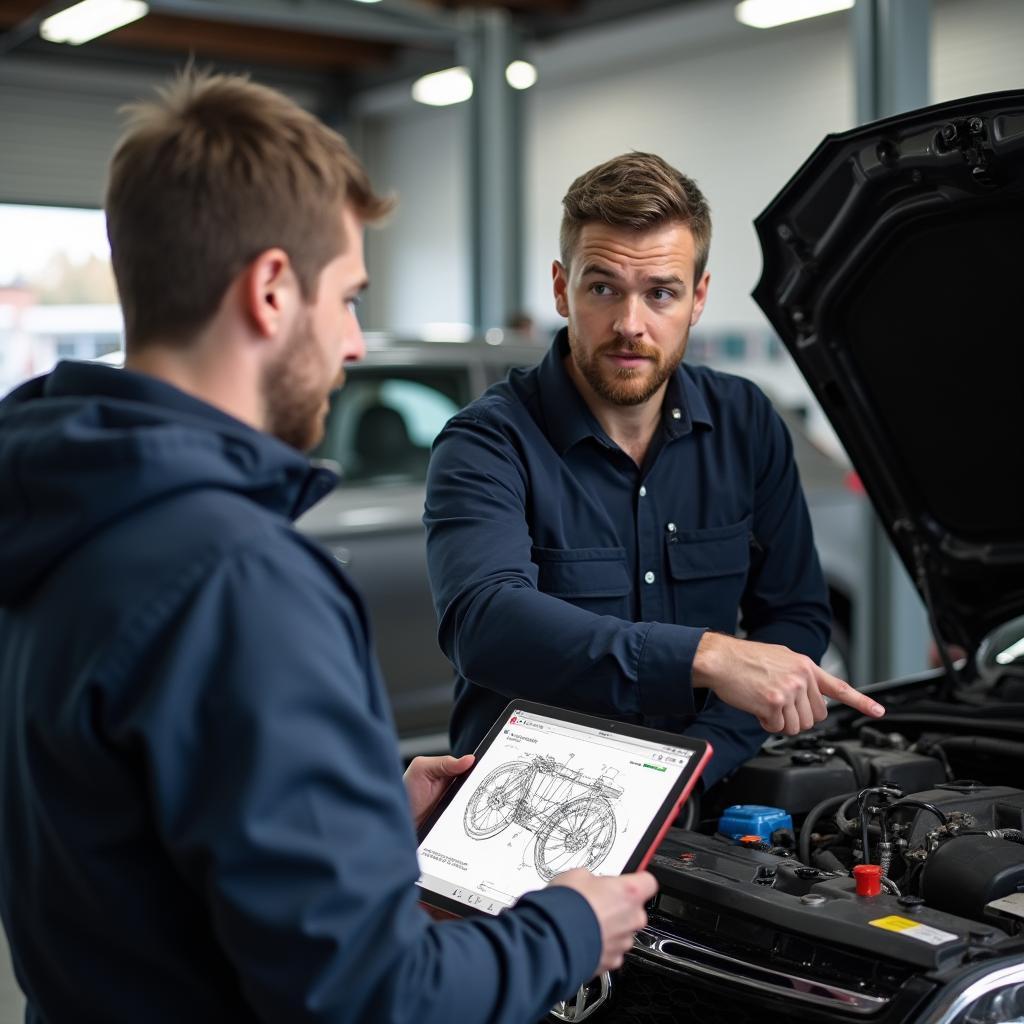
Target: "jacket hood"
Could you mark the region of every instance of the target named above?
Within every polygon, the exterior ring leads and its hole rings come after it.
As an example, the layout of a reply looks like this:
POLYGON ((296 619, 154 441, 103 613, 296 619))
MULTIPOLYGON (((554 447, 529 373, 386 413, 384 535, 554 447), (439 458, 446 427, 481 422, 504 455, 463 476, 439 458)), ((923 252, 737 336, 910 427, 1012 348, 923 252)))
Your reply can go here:
POLYGON ((0 404, 0 605, 12 604, 83 540, 159 499, 190 489, 215 488, 242 494, 270 511, 293 520, 331 490, 336 479, 333 473, 313 467, 301 453, 160 380, 139 373, 92 364, 68 362, 12 391, 0 404))

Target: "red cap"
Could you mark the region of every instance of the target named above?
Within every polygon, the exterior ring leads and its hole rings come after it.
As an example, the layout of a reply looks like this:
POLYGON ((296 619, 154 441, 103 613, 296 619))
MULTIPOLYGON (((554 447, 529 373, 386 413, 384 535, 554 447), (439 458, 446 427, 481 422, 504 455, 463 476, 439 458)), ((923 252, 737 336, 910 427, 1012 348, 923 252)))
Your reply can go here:
POLYGON ((857 896, 871 897, 879 895, 881 891, 882 868, 878 865, 868 864, 854 866, 853 873, 856 883, 857 896))

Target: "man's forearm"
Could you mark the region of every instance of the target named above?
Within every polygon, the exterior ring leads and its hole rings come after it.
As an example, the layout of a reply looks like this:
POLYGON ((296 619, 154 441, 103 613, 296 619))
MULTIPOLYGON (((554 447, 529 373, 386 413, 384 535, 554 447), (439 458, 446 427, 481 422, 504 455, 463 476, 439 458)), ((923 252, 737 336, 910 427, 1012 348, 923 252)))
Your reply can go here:
POLYGON ((592 713, 623 715, 688 715, 695 711, 689 679, 690 665, 703 629, 646 622, 635 623, 609 616, 600 616, 526 586, 491 583, 459 597, 445 613, 439 630, 442 648, 461 674, 473 682, 504 694, 553 703, 563 703, 592 713))

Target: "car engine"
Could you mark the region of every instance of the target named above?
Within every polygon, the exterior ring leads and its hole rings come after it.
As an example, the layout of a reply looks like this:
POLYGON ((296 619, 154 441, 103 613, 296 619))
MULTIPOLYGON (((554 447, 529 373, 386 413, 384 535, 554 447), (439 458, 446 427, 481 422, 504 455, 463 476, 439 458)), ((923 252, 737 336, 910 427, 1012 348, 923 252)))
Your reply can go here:
MULTIPOLYGON (((986 686, 983 693, 964 686, 951 701, 934 678, 875 693, 888 707, 886 718, 876 723, 837 711, 824 730, 795 738, 777 738, 697 803, 692 799, 650 863, 661 887, 626 965, 608 982, 612 990, 598 1019, 627 1024, 687 1019, 696 1022, 758 1022, 910 1021, 955 988, 957 979, 985 964, 1024 962, 1024 787, 1024 730, 1020 692, 986 686)), ((1022 1019, 1024 986, 984 998, 957 1022, 987 1024, 1022 1019)), ((555 1020, 580 1020, 588 1007, 604 998, 591 986, 555 1020)))
MULTIPOLYGON (((851 739, 830 740, 821 736, 777 741, 723 783, 709 808, 720 817, 742 794, 740 806, 758 805, 784 811, 800 828, 758 832, 757 846, 821 871, 849 873, 858 863, 880 866, 882 889, 898 897, 922 900, 934 908, 983 921, 991 901, 1024 890, 1024 791, 1003 783, 1020 779, 1024 762, 1024 743, 989 735, 938 735, 925 732, 912 744, 902 734, 863 725, 851 739), (981 782, 958 773, 968 767, 985 779, 981 782)), ((918 706, 918 719, 936 717, 918 706)), ((705 829, 716 820, 705 815, 705 829)))

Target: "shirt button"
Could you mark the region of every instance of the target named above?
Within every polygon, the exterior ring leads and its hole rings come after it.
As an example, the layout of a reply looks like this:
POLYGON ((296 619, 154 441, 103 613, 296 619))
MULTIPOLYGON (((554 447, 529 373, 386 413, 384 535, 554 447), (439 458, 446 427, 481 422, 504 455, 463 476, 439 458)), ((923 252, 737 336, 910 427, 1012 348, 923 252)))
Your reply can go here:
POLYGON ((680 408, 673 408, 671 411, 671 415, 673 419, 677 420, 681 419, 682 414, 680 408))
POLYGON ((666 524, 666 528, 669 533, 677 533, 677 527, 674 522, 670 522, 666 524))
POLYGON ((649 571, 644 574, 644 579, 647 584, 653 584, 655 581, 655 575, 653 571, 649 571))
POLYGON ((639 489, 639 497, 645 497, 647 493, 646 487, 642 485, 639 489))

